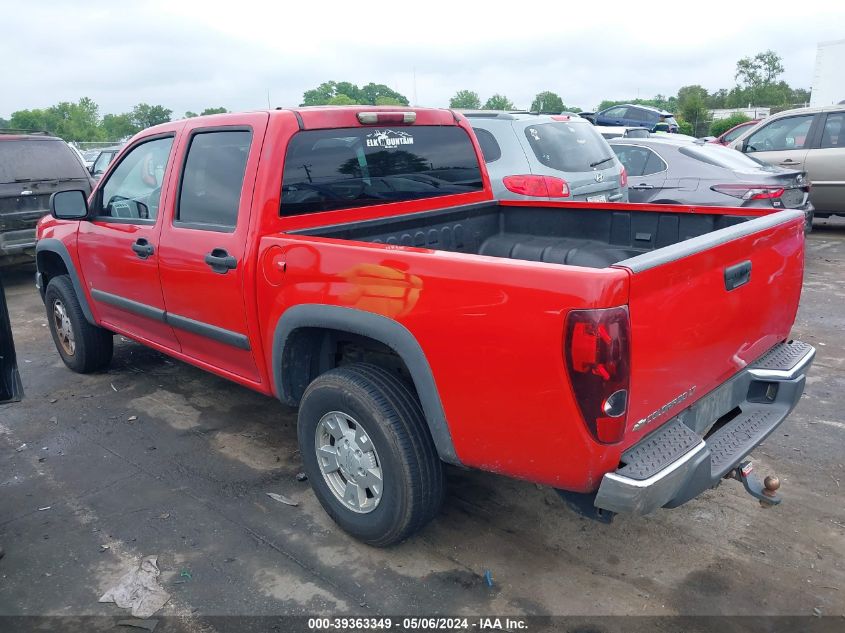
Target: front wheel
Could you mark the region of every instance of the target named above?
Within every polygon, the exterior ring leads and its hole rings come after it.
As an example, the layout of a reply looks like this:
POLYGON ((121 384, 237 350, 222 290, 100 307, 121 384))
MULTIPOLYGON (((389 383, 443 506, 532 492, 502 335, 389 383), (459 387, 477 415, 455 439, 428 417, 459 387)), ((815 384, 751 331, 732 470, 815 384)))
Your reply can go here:
POLYGON ((419 401, 408 384, 397 376, 377 366, 359 363, 331 370, 315 379, 303 395, 298 417, 298 439, 305 470, 316 496, 325 510, 339 526, 353 536, 369 544, 382 547, 398 543, 417 531, 436 515, 442 503, 445 487, 443 468, 429 433, 419 401))
POLYGON ((78 373, 88 373, 108 367, 113 354, 113 335, 109 331, 91 324, 86 320, 72 283, 68 275, 61 275, 50 280, 45 295, 48 323, 56 348, 67 367, 78 373))

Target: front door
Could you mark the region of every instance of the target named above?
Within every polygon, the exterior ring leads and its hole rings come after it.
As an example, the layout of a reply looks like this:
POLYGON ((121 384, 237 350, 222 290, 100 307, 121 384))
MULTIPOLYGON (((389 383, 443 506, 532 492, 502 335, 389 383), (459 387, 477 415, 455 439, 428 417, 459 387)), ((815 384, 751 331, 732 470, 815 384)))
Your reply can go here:
POLYGON ((90 221, 81 222, 78 234, 78 251, 83 275, 98 315, 104 326, 141 340, 178 350, 178 345, 173 329, 166 323, 164 302, 159 277, 159 238, 162 222, 159 209, 166 200, 162 193, 167 191, 174 137, 170 134, 145 140, 126 153, 117 166, 109 173, 92 200, 90 221))
POLYGON ((248 270, 248 235, 252 195, 261 147, 268 118, 266 113, 244 114, 236 119, 227 116, 225 127, 202 127, 203 121, 187 123, 179 151, 182 173, 172 201, 168 203, 167 218, 160 245, 161 279, 168 321, 174 328, 183 353, 204 364, 253 382, 260 382, 260 376, 250 341, 258 332, 249 332, 244 287, 254 282, 255 270, 248 270))
POLYGON ((803 170, 809 144, 810 133, 815 114, 805 114, 773 120, 749 136, 742 147, 744 152, 760 160, 789 169, 803 170))

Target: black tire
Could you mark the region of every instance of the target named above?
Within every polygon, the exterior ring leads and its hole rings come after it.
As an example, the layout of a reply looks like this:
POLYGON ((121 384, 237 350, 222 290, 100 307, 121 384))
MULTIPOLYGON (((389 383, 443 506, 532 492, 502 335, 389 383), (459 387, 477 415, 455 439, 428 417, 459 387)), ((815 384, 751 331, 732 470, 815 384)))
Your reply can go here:
POLYGON ((405 381, 378 366, 356 363, 329 371, 321 375, 310 384, 301 400, 298 418, 298 439, 305 470, 315 494, 323 507, 336 523, 352 536, 373 546, 384 547, 400 542, 420 529, 438 513, 443 501, 445 490, 444 471, 428 429, 420 403, 413 391, 405 381), (319 466, 315 439, 320 422, 329 412, 342 412, 361 425, 369 437, 379 460, 383 481, 381 496, 375 508, 365 514, 351 510, 336 496, 319 466))
POLYGON ((113 353, 113 334, 109 331, 90 324, 85 317, 69 276, 61 275, 49 280, 45 295, 48 324, 57 350, 66 366, 77 373, 89 373, 106 368, 110 364, 113 353), (56 314, 57 303, 63 308, 73 335, 72 345, 68 344, 67 339, 60 336, 60 328, 56 314))

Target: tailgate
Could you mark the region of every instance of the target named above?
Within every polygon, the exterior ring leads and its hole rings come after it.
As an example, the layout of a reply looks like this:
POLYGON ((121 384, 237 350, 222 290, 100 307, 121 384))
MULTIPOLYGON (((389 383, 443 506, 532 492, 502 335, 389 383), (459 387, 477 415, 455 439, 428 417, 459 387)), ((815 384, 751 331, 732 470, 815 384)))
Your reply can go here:
POLYGON ((633 443, 721 384, 788 336, 796 315, 802 286, 804 254, 803 213, 789 210, 754 219, 618 263, 630 271, 631 373, 628 428, 635 430, 626 437, 626 443, 633 443))

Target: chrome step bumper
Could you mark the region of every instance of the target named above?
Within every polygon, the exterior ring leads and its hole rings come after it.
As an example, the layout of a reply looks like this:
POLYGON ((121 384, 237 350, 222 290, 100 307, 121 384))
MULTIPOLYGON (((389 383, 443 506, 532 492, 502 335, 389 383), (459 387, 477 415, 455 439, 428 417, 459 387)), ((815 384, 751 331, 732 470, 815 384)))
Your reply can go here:
POLYGON ((776 428, 783 422, 797 403, 804 389, 805 375, 815 356, 815 350, 811 345, 798 341, 788 341, 774 347, 757 361, 697 402, 623 453, 621 469, 604 475, 595 499, 595 507, 618 513, 646 514, 660 507, 676 507, 715 486, 776 428))

